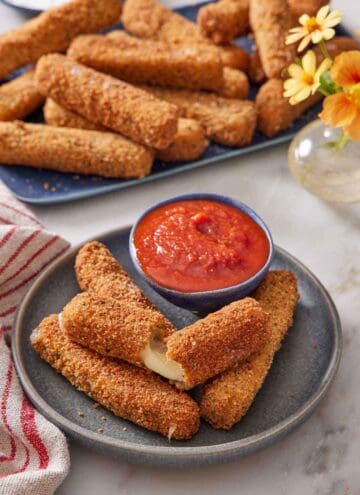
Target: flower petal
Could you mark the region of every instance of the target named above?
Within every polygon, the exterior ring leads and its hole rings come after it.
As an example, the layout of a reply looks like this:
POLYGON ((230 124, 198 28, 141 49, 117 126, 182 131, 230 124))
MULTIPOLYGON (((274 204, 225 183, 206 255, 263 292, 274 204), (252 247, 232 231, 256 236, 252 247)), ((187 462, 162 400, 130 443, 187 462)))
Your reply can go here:
POLYGON ((351 138, 358 141, 360 140, 360 111, 358 110, 354 118, 351 123, 347 126, 344 127, 344 132, 351 138))
POLYGON ((334 127, 342 127, 351 124, 357 112, 357 108, 353 101, 344 93, 336 93, 338 94, 331 95, 325 98, 323 105, 323 110, 319 116, 325 123, 334 127))
POLYGON ((317 29, 318 30, 313 31, 310 36, 311 36, 311 39, 314 44, 318 44, 322 39, 323 38, 322 31, 317 29))
POLYGON ((301 25, 305 26, 309 20, 310 18, 311 17, 307 14, 303 14, 298 20, 301 25))
POLYGON ((331 67, 332 63, 330 59, 324 59, 316 71, 314 78, 315 82, 319 82, 320 80, 321 75, 331 67))
POLYGON ((316 70, 316 56, 313 50, 310 50, 303 56, 302 61, 303 68, 306 73, 310 75, 314 75, 316 70))
POLYGON ((298 65, 293 63, 288 67, 288 71, 289 75, 293 78, 298 79, 302 78, 303 74, 303 68, 298 65))
POLYGON ((360 82, 360 51, 352 50, 353 51, 348 51, 341 54, 336 57, 331 72, 332 79, 338 84, 343 87, 346 88, 350 87, 360 82))
POLYGON ((303 38, 304 34, 305 33, 295 33, 293 34, 289 34, 286 39, 286 45, 288 45, 294 43, 298 41, 302 38, 303 38))
POLYGON ((324 24, 327 26, 325 27, 332 27, 340 23, 342 19, 342 15, 340 11, 339 10, 335 10, 331 12, 327 17, 324 24))
POLYGON ((322 31, 322 37, 324 40, 328 40, 332 39, 335 35, 335 30, 331 28, 327 28, 322 31))
POLYGON ((298 52, 302 52, 308 45, 310 43, 311 39, 310 35, 308 35, 304 37, 304 38, 301 42, 298 47, 298 52))
POLYGON ((330 9, 330 6, 328 5, 324 5, 326 6, 321 7, 317 13, 316 18, 316 19, 318 23, 322 23, 325 19, 327 16, 330 9))

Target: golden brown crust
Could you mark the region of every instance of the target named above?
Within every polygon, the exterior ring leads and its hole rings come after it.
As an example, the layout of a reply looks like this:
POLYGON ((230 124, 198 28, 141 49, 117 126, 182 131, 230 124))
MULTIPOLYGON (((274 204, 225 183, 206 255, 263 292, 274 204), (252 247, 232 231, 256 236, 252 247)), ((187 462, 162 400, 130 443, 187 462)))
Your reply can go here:
MULTIPOLYGON (((80 287, 83 291, 92 291, 98 296, 105 298, 112 298, 125 303, 132 303, 141 309, 151 309, 154 311, 158 311, 156 307, 145 295, 135 283, 103 243, 96 241, 92 241, 85 244, 79 251, 76 257, 75 266, 75 271, 77 280, 80 287)), ((176 328, 166 319, 167 326, 166 335, 171 334, 176 328)))
POLYGON ((57 315, 51 315, 43 320, 37 329, 33 333, 31 338, 32 344, 39 356, 69 380, 71 384, 117 415, 147 429, 158 432, 165 436, 175 439, 189 439, 196 433, 199 427, 199 412, 197 404, 185 393, 177 391, 167 382, 155 374, 114 359, 102 357, 96 353, 70 341, 59 328, 57 315))
POLYGON ((187 327, 173 334, 166 339, 167 349, 167 357, 177 362, 182 368, 184 375, 184 383, 186 388, 191 388, 231 367, 236 363, 247 358, 262 347, 269 340, 270 332, 268 325, 268 315, 264 312, 256 301, 250 298, 246 298, 230 304, 187 327))
POLYGON ((225 146, 238 147, 245 146, 251 142, 256 127, 257 115, 256 109, 253 102, 246 100, 241 100, 226 98, 206 92, 193 92, 185 90, 175 90, 146 86, 145 89, 158 97, 175 104, 180 110, 181 116, 197 120, 203 125, 207 137, 216 142, 225 146))
POLYGON ((254 83, 259 85, 263 84, 266 79, 266 77, 260 58, 258 50, 257 49, 252 53, 250 54, 249 59, 249 65, 248 74, 250 81, 254 83))
POLYGON ((231 42, 236 37, 244 35, 249 30, 249 0, 220 0, 204 6, 198 11, 197 21, 202 35, 210 39, 216 44, 223 44, 231 42))
POLYGON ((169 146, 176 134, 178 113, 177 108, 173 105, 153 97, 141 90, 110 76, 103 74, 79 64, 60 54, 50 54, 42 57, 37 64, 36 73, 36 85, 42 94, 53 99, 62 106, 83 116, 94 123, 100 124, 124 135, 135 141, 157 149, 163 149, 169 146))
POLYGON ((285 40, 289 30, 294 22, 286 0, 250 0, 250 22, 254 32, 263 68, 265 73, 268 78, 281 78, 283 70, 293 61, 296 53, 294 45, 286 45, 285 40))
POLYGON ((44 168, 63 172, 126 179, 136 177, 141 178, 150 173, 154 157, 153 152, 138 144, 130 141, 117 134, 64 128, 60 128, 39 124, 29 124, 18 121, 13 122, 0 122, 0 162, 13 165, 27 165, 36 168, 44 168))
POLYGON ((29 70, 11 81, 0 86, 0 121, 8 121, 20 119, 23 119, 43 104, 44 98, 37 89, 34 82, 34 70, 29 70))
POLYGON ((305 13, 313 17, 321 7, 330 3, 329 0, 287 0, 292 14, 296 18, 300 17, 301 15, 305 13))
POLYGON ((167 327, 167 321, 160 312, 146 308, 141 308, 136 304, 109 298, 100 297, 92 291, 79 294, 72 299, 64 308, 61 314, 61 327, 70 339, 103 355, 117 358, 139 366, 143 366, 143 361, 140 354, 155 336, 161 337, 167 327))
POLYGON ((42 55, 52 52, 64 52, 74 37, 82 33, 96 32, 118 21, 121 11, 121 5, 119 0, 73 0, 61 6, 55 7, 27 22, 22 26, 0 36, 0 80, 14 70, 25 65, 36 62, 42 55))
MULTIPOLYGON (((204 44, 208 44, 212 42, 201 34, 197 25, 184 17, 168 9, 154 0, 127 0, 124 6, 122 18, 126 30, 137 37, 163 41, 172 44, 193 44, 197 43, 204 44)), ((245 50, 235 45, 225 45, 227 46, 217 48, 222 59, 223 65, 246 71, 248 62, 248 54, 245 50)))
POLYGON ((236 69, 228 67, 223 68, 223 83, 221 88, 216 91, 219 95, 229 98, 240 99, 245 99, 248 97, 250 88, 249 81, 245 73, 236 69))
POLYGON ((95 69, 134 84, 144 83, 158 86, 191 89, 198 89, 217 90, 223 85, 223 68, 219 54, 213 47, 205 45, 169 45, 159 41, 141 40, 123 33, 121 37, 108 37, 97 35, 86 35, 75 38, 68 52, 68 56, 78 62, 95 69))
POLYGON ((270 271, 252 296, 256 299, 264 311, 269 314, 270 322, 271 338, 258 353, 231 369, 226 371, 206 384, 203 389, 200 404, 202 417, 215 428, 229 429, 245 415, 262 385, 271 366, 275 354, 280 347, 282 340, 293 321, 293 315, 298 299, 296 278, 292 272, 284 271, 270 271))

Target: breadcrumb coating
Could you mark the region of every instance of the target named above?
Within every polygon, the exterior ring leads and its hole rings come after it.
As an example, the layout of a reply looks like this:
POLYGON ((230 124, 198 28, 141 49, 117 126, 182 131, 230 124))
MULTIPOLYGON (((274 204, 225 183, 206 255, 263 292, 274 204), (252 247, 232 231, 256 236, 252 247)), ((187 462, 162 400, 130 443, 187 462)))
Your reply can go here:
POLYGON ((161 340, 169 322, 159 311, 155 311, 149 308, 140 308, 137 304, 105 297, 100 297, 92 291, 78 294, 64 307, 61 316, 61 327, 70 339, 103 355, 117 358, 142 367, 143 363, 141 353, 155 335, 161 340))
MULTIPOLYGON (((145 295, 119 263, 113 256, 109 250, 103 243, 96 241, 92 241, 85 244, 79 251, 76 257, 75 266, 75 272, 78 283, 80 287, 83 291, 90 291, 103 298, 112 298, 125 303, 133 303, 140 309, 149 308, 154 311, 158 311, 156 307, 145 295)), ((170 321, 166 320, 167 328, 164 332, 168 335, 175 331, 175 328, 170 321)))
POLYGON ((30 70, 10 81, 10 82, 0 85, 0 121, 10 121, 24 118, 41 106, 44 100, 44 98, 37 89, 34 82, 34 70, 30 70))
POLYGON ((182 117, 191 118, 198 121, 203 125, 207 137, 215 142, 226 146, 235 147, 243 147, 251 142, 256 127, 257 115, 255 104, 251 101, 226 98, 213 94, 205 92, 193 92, 185 90, 177 90, 146 86, 142 87, 159 98, 163 99, 176 105, 179 109, 182 117))
POLYGON ((53 99, 62 106, 83 116, 92 122, 103 125, 135 141, 156 149, 166 149, 174 139, 177 129, 178 111, 176 106, 160 100, 139 89, 119 80, 86 67, 60 54, 50 54, 42 57, 39 61, 36 68, 36 85, 42 94, 53 99))
POLYGON ((231 42, 236 37, 244 35, 249 29, 249 0, 220 0, 201 7, 198 13, 197 21, 202 35, 210 39, 216 44, 220 45, 231 42))
POLYGON ((268 78, 281 78, 283 69, 289 65, 295 59, 296 51, 294 45, 286 45, 285 42, 289 30, 293 25, 293 19, 286 0, 250 0, 250 22, 255 35, 260 57, 265 73, 268 78))
POLYGON ((57 315, 51 315, 43 320, 37 329, 33 331, 31 338, 32 345, 39 356, 65 377, 71 384, 119 417, 130 421, 149 430, 158 432, 168 438, 183 440, 191 438, 197 431, 200 423, 198 405, 186 393, 178 391, 167 382, 155 374, 142 369, 114 359, 104 357, 71 341, 60 329, 57 315))
POLYGON ((249 94, 250 86, 248 78, 246 74, 240 70, 228 67, 223 68, 223 82, 222 87, 215 92, 227 98, 240 99, 246 99, 249 94))
MULTIPOLYGON (((197 25, 179 14, 172 11, 159 3, 155 0, 127 0, 124 6, 122 20, 126 30, 132 34, 139 37, 166 42, 170 44, 213 44, 210 40, 202 35, 197 25)), ((246 71, 248 62, 248 53, 243 49, 234 45, 227 45, 222 47, 217 48, 222 59, 223 65, 246 71)))
POLYGON ((201 383, 231 367, 238 362, 245 359, 265 345, 270 337, 270 331, 268 323, 268 316, 254 299, 246 298, 232 303, 185 328, 176 332, 166 339, 168 359, 176 361, 182 368, 185 388, 191 388, 201 383))
POLYGON ((249 59, 249 65, 248 74, 250 81, 254 83, 259 85, 263 84, 266 79, 266 75, 263 68, 258 50, 257 49, 252 53, 250 54, 249 59))
POLYGON ((203 45, 170 45, 157 41, 141 40, 123 33, 122 37, 109 37, 97 35, 84 35, 75 39, 68 52, 68 56, 78 62, 97 70, 111 75, 129 83, 144 83, 158 86, 191 89, 200 89, 215 90, 221 87, 223 83, 223 68, 220 56, 214 47, 203 45))
POLYGON ((44 168, 69 173, 128 179, 136 177, 141 178, 150 173, 154 157, 153 152, 116 134, 109 132, 101 132, 54 127, 40 124, 30 124, 19 121, 12 122, 0 122, 0 162, 9 165, 26 165, 36 168, 44 168))
POLYGON ((226 371, 206 384, 203 388, 200 403, 201 416, 215 428, 230 429, 245 415, 263 384, 269 371, 274 357, 281 345, 282 341, 293 321, 293 315, 298 300, 297 283, 295 275, 291 272, 284 270, 280 271, 270 271, 266 276, 252 296, 257 300, 263 310, 269 314, 269 320, 271 336, 261 350, 247 360, 226 371))
POLYGON ((291 11, 293 15, 297 18, 301 16, 301 15, 305 13, 311 16, 314 16, 322 6, 329 4, 331 2, 328 0, 287 0, 291 11))
POLYGON ((36 62, 42 55, 52 52, 65 52, 73 38, 82 33, 89 33, 96 32, 118 21, 121 13, 121 4, 119 0, 73 0, 61 6, 52 8, 19 27, 0 36, 0 80, 14 70, 25 65, 36 62))

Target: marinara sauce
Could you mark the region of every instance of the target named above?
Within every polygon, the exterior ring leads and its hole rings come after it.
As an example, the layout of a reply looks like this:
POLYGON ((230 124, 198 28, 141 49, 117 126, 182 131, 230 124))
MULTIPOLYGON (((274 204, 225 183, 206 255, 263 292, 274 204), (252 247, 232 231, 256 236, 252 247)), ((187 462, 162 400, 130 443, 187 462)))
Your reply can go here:
POLYGON ((147 214, 138 224, 134 236, 135 247, 138 260, 146 275, 162 286, 182 292, 197 292, 223 288, 238 284, 252 277, 265 265, 269 255, 269 242, 263 229, 247 215, 236 208, 214 200, 184 200, 163 205, 147 214))

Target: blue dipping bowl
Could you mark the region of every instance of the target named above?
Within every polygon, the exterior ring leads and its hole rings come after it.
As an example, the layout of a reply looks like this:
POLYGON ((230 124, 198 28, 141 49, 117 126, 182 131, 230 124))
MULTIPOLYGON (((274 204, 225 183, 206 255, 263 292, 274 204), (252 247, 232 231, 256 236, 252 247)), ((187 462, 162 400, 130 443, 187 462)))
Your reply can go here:
POLYGON ((129 243, 130 256, 137 272, 151 287, 163 297, 172 303, 178 306, 197 313, 204 314, 214 311, 234 301, 245 297, 253 292, 263 279, 269 269, 274 253, 274 247, 271 234, 265 222, 250 207, 239 201, 228 197, 212 193, 190 193, 176 196, 160 202, 149 208, 142 214, 133 226, 130 234, 129 243), (234 207, 247 215, 260 226, 266 235, 269 243, 269 255, 267 260, 263 267, 251 278, 239 284, 220 289, 206 291, 192 292, 183 292, 167 288, 159 284, 144 273, 137 256, 134 240, 134 235, 138 225, 147 214, 167 204, 184 200, 213 200, 234 207))

